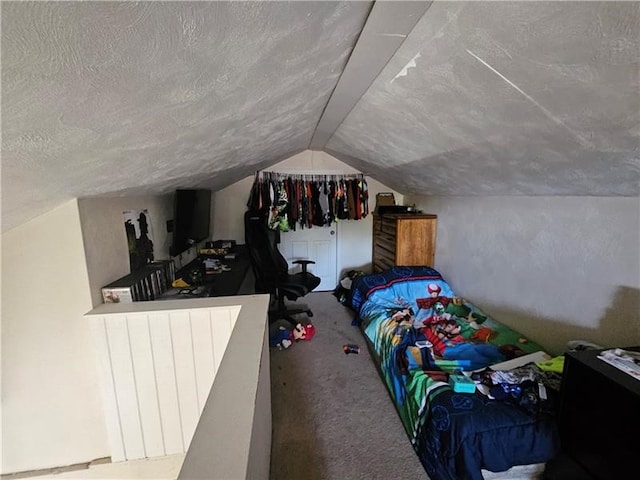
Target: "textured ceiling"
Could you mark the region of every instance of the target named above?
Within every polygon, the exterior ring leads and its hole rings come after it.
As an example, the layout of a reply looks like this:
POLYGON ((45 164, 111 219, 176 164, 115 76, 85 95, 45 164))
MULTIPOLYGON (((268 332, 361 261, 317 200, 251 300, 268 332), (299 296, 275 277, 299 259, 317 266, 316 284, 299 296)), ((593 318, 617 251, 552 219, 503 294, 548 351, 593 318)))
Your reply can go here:
POLYGON ((387 184, 405 193, 468 195, 640 195, 640 3, 634 2, 434 2, 397 52, 327 144, 325 150, 369 174, 387 179, 387 184))
POLYGON ((2 221, 4 230, 75 197, 103 194, 140 194, 167 193, 178 187, 221 188, 307 148, 326 104, 366 20, 371 4, 362 2, 81 2, 2 2, 2 221))
POLYGON ((317 125, 322 124, 321 148, 402 193, 474 195, 640 195, 640 11, 638 2, 421 2, 424 6, 380 10, 385 2, 307 2, 2 2, 2 226, 3 232, 72 198, 95 195, 162 194, 179 187, 221 188, 309 147, 317 125), (341 101, 345 115, 335 115, 341 101))

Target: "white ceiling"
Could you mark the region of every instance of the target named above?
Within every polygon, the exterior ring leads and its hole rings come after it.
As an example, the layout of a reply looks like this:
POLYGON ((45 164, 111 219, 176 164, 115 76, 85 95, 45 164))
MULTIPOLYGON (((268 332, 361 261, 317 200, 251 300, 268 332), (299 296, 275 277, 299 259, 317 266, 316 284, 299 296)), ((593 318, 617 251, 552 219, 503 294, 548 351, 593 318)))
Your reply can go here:
POLYGON ((640 4, 636 2, 317 2, 2 2, 2 228, 4 232, 73 198, 96 195, 163 194, 180 187, 222 188, 308 148, 324 150, 402 193, 469 195, 569 195, 640 196, 640 4))

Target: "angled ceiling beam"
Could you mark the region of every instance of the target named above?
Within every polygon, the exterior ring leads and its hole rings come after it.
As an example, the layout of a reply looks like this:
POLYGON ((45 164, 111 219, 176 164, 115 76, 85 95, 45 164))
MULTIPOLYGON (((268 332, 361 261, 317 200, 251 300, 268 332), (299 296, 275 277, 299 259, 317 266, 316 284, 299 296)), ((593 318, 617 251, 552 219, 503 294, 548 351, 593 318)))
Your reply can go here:
POLYGON ((417 23, 431 5, 432 1, 395 1, 388 0, 375 2, 349 59, 316 127, 309 146, 310 150, 322 150, 339 126, 371 85, 417 23))

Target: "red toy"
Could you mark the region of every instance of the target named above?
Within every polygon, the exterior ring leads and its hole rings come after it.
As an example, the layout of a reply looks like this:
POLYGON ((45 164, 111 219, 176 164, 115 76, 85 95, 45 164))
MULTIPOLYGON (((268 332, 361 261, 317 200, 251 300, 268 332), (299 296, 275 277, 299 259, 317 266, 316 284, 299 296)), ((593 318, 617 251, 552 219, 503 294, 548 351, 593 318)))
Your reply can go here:
POLYGON ((271 336, 270 340, 271 346, 275 347, 281 350, 289 347, 294 342, 302 340, 309 341, 315 334, 315 327, 310 323, 305 325, 298 323, 294 328, 288 329, 281 325, 276 332, 271 336))

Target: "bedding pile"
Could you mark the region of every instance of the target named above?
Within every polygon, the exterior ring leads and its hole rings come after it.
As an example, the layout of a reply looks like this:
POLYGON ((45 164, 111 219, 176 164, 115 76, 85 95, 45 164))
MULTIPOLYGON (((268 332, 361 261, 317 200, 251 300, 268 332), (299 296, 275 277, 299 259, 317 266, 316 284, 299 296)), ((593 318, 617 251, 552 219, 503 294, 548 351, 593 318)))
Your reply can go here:
POLYGON ((535 358, 541 347, 514 330, 498 322, 456 294, 436 270, 428 267, 396 267, 377 274, 358 276, 352 284, 351 306, 377 361, 381 373, 412 444, 431 480, 482 480, 482 469, 500 472, 515 466, 547 462, 558 452, 559 442, 553 412, 559 384, 559 373, 545 370, 543 362, 527 362, 526 358, 535 358), (523 360, 517 369, 501 370, 495 367, 517 357, 523 360), (464 385, 452 382, 459 374, 474 382, 469 393, 465 393, 464 385))

